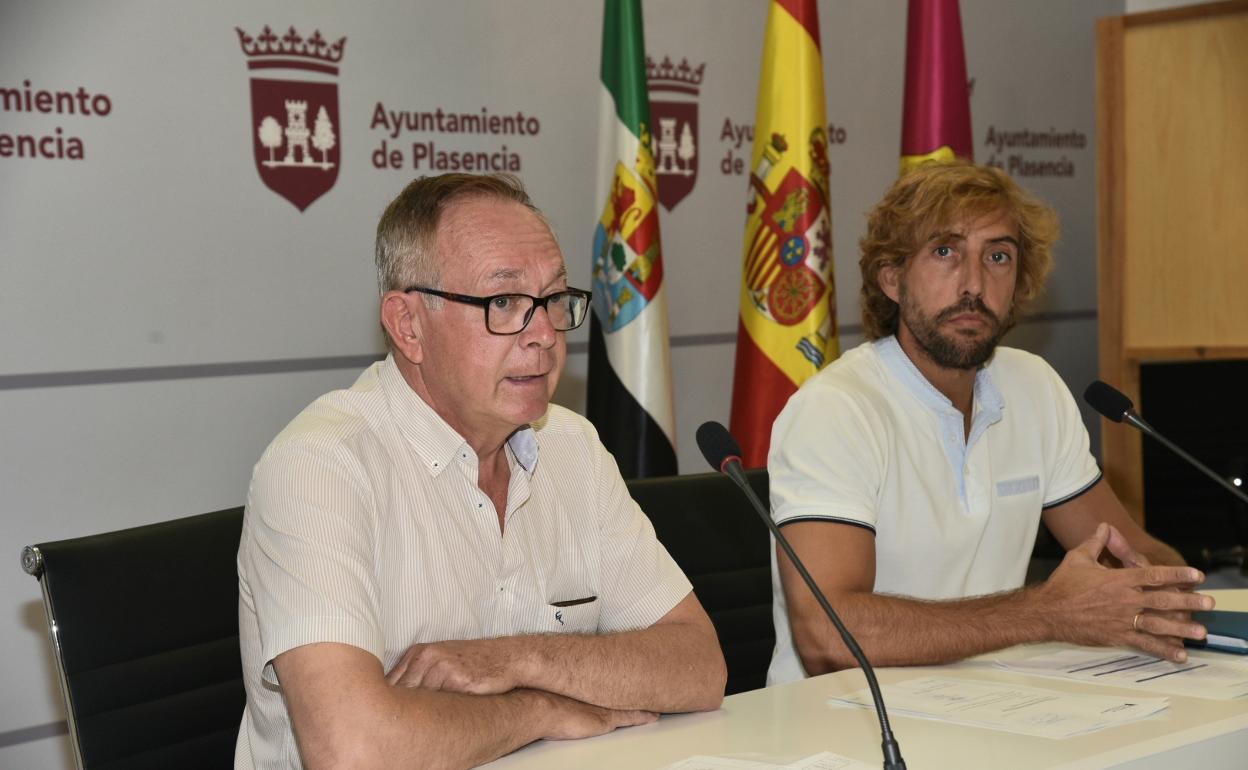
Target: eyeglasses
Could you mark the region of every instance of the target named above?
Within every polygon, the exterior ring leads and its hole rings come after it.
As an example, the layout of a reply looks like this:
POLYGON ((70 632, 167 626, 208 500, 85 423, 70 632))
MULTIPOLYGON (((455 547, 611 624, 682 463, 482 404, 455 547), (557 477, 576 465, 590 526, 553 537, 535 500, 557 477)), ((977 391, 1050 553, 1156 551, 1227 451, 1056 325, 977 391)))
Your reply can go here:
POLYGON ((503 294, 481 297, 452 293, 419 286, 405 288, 404 293, 417 292, 442 298, 450 301, 477 306, 484 308, 487 330, 494 335, 513 335, 522 332, 530 322, 538 306, 545 308, 553 328, 557 331, 570 331, 580 326, 586 319, 592 292, 571 288, 540 297, 519 293, 503 294))

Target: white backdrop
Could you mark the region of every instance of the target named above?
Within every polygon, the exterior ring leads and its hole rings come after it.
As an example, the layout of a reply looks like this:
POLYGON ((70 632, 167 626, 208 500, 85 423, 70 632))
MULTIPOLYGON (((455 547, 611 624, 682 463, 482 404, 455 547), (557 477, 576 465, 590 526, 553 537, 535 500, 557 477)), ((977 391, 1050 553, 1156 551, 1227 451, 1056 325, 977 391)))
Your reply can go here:
MULTIPOLYGON (((59 705, 36 583, 16 567, 22 545, 240 505, 252 465, 269 439, 314 396, 347 383, 380 351, 371 254, 372 230, 385 203, 428 164, 413 169, 412 145, 432 143, 441 151, 506 153, 561 236, 573 285, 589 286, 589 251, 599 192, 593 188, 601 4, 569 0, 330 3, 0 1, 0 252, 0 552, 12 560, 0 573, 0 631, 5 686, 0 693, 0 767, 57 767, 66 763, 59 705), (338 85, 337 177, 333 187, 302 212, 261 182, 254 155, 251 77, 314 79, 338 85), (256 36, 264 25, 347 40, 337 76, 249 69, 234 27, 256 36), (404 131, 395 139, 372 121, 379 102, 385 110, 510 115, 520 112, 541 124, 535 136, 404 131), (38 111, 37 93, 81 90, 110 104, 107 116, 38 111), (29 157, 41 137, 81 142, 82 159, 29 157), (383 140, 406 155, 401 169, 377 169, 372 156, 383 140)), ((1057 207, 1065 224, 1058 268, 1034 319, 1012 332, 1009 343, 1045 354, 1076 391, 1096 375, 1094 18, 1124 12, 1122 0, 962 0, 977 158, 1052 163, 1070 176, 1019 176, 1021 182, 1057 207), (1021 132, 1078 134, 1083 147, 1026 147, 1021 132), (989 146, 989 130, 1014 144, 989 146)), ((670 305, 679 457, 683 473, 703 470, 691 435, 699 422, 729 415, 746 178, 720 169, 727 156, 748 158, 749 144, 730 136, 752 121, 766 4, 744 0, 646 0, 648 54, 706 66, 698 95, 698 174, 692 192, 661 218, 670 305)), ((831 144, 834 245, 842 349, 858 344, 856 243, 866 212, 896 176, 906 24, 904 0, 823 0, 820 7, 831 144)), ((575 409, 584 404, 585 330, 579 330, 558 400, 575 409)))

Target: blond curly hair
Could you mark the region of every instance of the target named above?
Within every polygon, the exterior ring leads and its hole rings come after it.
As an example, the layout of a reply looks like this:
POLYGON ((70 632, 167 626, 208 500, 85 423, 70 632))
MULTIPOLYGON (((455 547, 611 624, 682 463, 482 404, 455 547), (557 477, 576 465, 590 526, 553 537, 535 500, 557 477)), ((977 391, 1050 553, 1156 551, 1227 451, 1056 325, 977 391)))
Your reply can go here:
POLYGON ((864 333, 870 341, 897 333, 900 307, 879 286, 879 276, 884 267, 900 267, 929 240, 952 226, 1005 208, 1017 222, 1020 239, 1020 258, 1013 305, 1018 311, 1040 294, 1053 265, 1052 249, 1061 231, 1054 209, 1020 188, 1005 172, 995 167, 974 165, 964 161, 925 163, 899 178, 869 214, 866 233, 859 242, 862 283, 860 296, 864 333))

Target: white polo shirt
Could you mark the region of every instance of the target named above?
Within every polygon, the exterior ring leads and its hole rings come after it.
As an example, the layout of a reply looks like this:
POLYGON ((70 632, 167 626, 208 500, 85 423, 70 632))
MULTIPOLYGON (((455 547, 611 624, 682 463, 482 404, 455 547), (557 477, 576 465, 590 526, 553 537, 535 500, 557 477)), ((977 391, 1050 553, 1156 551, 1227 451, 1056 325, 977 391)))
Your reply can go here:
MULTIPOLYGON (((807 381, 790 400, 774 424, 768 464, 772 515, 779 524, 818 519, 866 528, 875 533, 876 569, 874 592, 933 600, 960 598, 1015 589, 1023 584, 1043 508, 1061 504, 1092 487, 1101 478, 1075 401, 1057 374, 1039 356, 1000 346, 975 380, 972 425, 967 438, 962 415, 916 368, 892 336, 854 348, 807 381)), ((796 680, 806 676, 793 643, 773 548, 773 613, 777 640, 767 684, 796 680)))
POLYGON ((544 633, 604 633, 647 627, 662 617, 690 592, 692 586, 656 538, 649 520, 631 499, 614 462, 588 421, 553 404, 542 420, 512 436, 506 448, 511 474, 502 534, 493 504, 477 485, 478 458, 470 446, 408 386, 391 357, 365 371, 349 390, 335 391, 313 402, 275 438, 253 471, 239 552, 240 630, 246 703, 236 751, 235 768, 300 766, 300 760, 282 694, 270 661, 282 652, 316 641, 354 645, 374 655, 388 671, 413 643, 544 633))

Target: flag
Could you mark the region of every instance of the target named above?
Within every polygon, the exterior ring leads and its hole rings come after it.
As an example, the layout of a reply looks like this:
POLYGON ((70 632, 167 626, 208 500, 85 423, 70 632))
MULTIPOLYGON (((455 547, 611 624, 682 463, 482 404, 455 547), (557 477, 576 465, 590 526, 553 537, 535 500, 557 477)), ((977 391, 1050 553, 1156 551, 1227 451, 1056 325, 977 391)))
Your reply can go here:
POLYGON ((815 0, 772 0, 769 10, 760 77, 748 194, 739 323, 730 426, 742 447, 746 467, 765 466, 773 421, 798 386, 839 354, 836 328, 829 193, 829 168, 819 28, 815 0))
POLYGON ((657 182, 652 147, 640 0, 605 0, 602 49, 597 190, 603 203, 594 234, 592 272, 593 294, 588 375, 587 413, 625 478, 676 474, 675 425, 671 385, 667 311, 659 233, 657 182))
POLYGON ((966 67, 958 0, 909 0, 907 28, 907 52, 900 168, 901 174, 928 160, 973 159, 973 150, 969 99, 970 93, 966 67))

